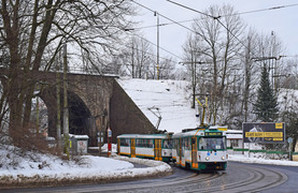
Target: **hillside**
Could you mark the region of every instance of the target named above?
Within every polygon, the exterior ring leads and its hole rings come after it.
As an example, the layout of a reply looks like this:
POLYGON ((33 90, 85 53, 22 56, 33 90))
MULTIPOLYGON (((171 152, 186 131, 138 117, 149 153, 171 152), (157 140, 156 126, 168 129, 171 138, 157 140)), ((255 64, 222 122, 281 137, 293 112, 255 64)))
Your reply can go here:
POLYGON ((195 109, 191 109, 191 92, 189 82, 185 81, 165 80, 155 80, 133 79, 128 79, 120 78, 118 82, 134 102, 155 126, 158 124, 158 116, 160 115, 162 118, 158 130, 166 130, 169 132, 181 132, 182 129, 189 128, 193 128, 199 125, 198 117, 197 119, 196 114, 195 109))

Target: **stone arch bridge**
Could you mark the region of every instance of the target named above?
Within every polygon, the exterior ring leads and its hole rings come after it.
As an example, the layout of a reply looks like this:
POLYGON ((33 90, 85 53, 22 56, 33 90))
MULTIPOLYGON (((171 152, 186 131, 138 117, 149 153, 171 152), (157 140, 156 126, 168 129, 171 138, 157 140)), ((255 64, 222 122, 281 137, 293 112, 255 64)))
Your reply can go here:
MULTIPOLYGON (((89 146, 97 146, 97 136, 99 131, 102 131, 106 141, 106 131, 109 126, 113 133, 112 142, 116 143, 116 136, 123 133, 154 133, 156 129, 135 104, 118 83, 116 76, 80 74, 68 73, 67 76, 67 92, 69 116, 69 129, 71 134, 85 135, 89 135, 89 146)), ((29 75, 39 81, 40 88, 39 97, 43 100, 47 107, 48 113, 48 132, 49 136, 56 137, 57 133, 56 124, 57 126, 57 88, 60 88, 61 114, 61 127, 62 129, 63 105, 63 73, 37 71, 29 75)), ((1 74, 6 73, 6 70, 0 69, 1 74)))

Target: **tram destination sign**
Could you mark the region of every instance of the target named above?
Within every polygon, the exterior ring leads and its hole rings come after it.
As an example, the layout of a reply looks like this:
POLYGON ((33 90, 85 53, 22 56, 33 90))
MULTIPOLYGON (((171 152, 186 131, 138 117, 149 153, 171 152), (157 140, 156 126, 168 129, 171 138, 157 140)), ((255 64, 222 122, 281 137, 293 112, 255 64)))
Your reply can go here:
POLYGON ((222 136, 222 133, 220 132, 207 132, 206 131, 205 136, 222 136))
POLYGON ((265 144, 265 143, 269 144, 269 143, 273 144, 278 143, 285 143, 285 124, 283 123, 264 122, 260 123, 254 123, 244 122, 242 125, 244 143, 256 143, 265 144))

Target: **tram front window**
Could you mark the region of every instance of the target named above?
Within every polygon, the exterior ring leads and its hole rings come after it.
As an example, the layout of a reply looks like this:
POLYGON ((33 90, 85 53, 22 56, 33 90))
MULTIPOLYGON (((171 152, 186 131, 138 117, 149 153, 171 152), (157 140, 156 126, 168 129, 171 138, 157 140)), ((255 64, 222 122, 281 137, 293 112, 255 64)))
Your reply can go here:
POLYGON ((201 137, 199 141, 199 149, 202 150, 214 150, 225 149, 225 138, 211 138, 201 137))

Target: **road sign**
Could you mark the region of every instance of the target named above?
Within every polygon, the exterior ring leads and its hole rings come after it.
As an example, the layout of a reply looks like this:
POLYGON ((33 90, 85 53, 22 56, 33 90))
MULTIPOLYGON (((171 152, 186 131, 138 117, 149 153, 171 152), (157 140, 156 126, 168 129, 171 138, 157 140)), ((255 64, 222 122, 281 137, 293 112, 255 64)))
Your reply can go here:
POLYGON ((293 143, 293 138, 291 137, 290 136, 287 140, 287 141, 289 144, 293 143))
POLYGON ((262 123, 252 123, 246 122, 242 124, 243 134, 243 138, 245 143, 262 143, 260 144, 269 143, 284 143, 285 141, 285 124, 283 123, 264 122, 262 123))

